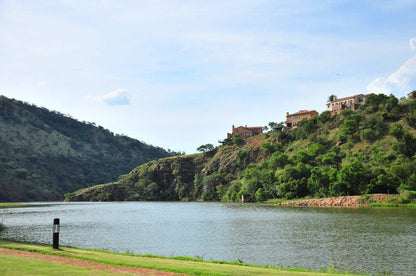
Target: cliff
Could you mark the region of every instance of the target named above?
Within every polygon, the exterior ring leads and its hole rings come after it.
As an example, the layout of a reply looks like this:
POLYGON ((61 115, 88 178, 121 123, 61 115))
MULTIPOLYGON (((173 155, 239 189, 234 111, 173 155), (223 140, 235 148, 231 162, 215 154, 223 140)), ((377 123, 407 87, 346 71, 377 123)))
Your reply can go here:
POLYGON ((132 201, 147 200, 160 200, 164 201, 185 200, 220 200, 221 196, 217 191, 221 185, 226 187, 229 183, 236 179, 239 173, 250 163, 256 162, 262 158, 263 156, 259 148, 247 143, 246 145, 241 147, 233 145, 227 145, 206 153, 165 158, 151 161, 136 168, 126 175, 122 176, 119 181, 83 189, 67 195, 67 200, 78 201, 119 201, 128 200, 132 201), (241 155, 243 151, 248 154, 241 155))

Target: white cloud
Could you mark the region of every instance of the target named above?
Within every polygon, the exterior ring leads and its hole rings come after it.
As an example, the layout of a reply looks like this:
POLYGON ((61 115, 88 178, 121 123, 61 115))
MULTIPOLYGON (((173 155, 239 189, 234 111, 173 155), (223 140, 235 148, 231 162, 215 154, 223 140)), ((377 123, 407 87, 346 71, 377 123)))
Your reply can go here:
POLYGON ((109 105, 129 105, 130 103, 130 97, 127 89, 117 89, 113 91, 102 96, 90 97, 88 97, 88 99, 96 101, 103 102, 109 105))
POLYGON ((367 92, 374 93, 383 93, 388 94, 392 93, 400 95, 407 93, 410 91, 415 89, 416 85, 416 56, 406 61, 402 66, 388 77, 386 78, 380 77, 372 81, 367 87, 367 92))
POLYGON ((410 47, 412 50, 416 50, 416 38, 411 38, 409 41, 410 47))

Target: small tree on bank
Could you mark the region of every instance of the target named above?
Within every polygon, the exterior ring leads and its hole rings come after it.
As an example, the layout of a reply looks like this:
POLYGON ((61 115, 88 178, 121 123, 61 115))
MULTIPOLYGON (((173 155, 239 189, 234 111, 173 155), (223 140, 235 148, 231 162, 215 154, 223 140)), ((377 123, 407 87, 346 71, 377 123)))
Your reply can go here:
POLYGON ((197 148, 197 151, 201 152, 205 152, 212 151, 214 148, 215 147, 211 144, 204 144, 206 145, 202 145, 197 148))

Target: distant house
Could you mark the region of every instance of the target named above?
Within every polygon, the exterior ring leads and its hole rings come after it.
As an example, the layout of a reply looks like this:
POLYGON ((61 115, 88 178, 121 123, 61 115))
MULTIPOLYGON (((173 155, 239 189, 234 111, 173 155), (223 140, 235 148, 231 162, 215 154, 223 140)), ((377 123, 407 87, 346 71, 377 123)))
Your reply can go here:
POLYGON ((365 103, 365 98, 370 94, 358 94, 356 95, 342 98, 338 99, 335 95, 332 100, 327 103, 327 110, 331 112, 331 116, 339 113, 344 110, 357 110, 359 106, 365 103))
POLYGON ((407 94, 408 99, 416 97, 416 90, 413 91, 407 94))
POLYGON ((297 127, 301 121, 305 119, 307 120, 319 114, 316 110, 301 110, 297 112, 292 114, 289 114, 289 112, 287 112, 286 119, 286 126, 290 128, 293 127, 297 127))
POLYGON ((232 133, 227 133, 227 138, 232 138, 236 135, 238 134, 241 138, 246 139, 253 136, 260 134, 263 132, 263 127, 254 127, 240 126, 236 128, 233 124, 232 129, 232 133))

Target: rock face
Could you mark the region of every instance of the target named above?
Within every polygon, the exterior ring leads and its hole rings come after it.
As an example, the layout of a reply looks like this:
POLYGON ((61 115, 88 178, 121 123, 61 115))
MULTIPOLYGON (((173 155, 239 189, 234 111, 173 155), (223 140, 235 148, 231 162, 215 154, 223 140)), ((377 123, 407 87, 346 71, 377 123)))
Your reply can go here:
POLYGON ((281 203, 277 204, 278 206, 295 207, 360 207, 365 206, 369 204, 378 202, 383 201, 392 196, 393 195, 381 194, 372 194, 374 195, 362 196, 363 195, 355 196, 344 196, 327 198, 296 201, 281 203))
POLYGON ((67 195, 66 200, 71 201, 134 201, 149 200, 172 201, 180 200, 184 201, 191 200, 204 200, 213 201, 221 200, 222 187, 227 185, 237 178, 238 174, 250 163, 258 161, 262 154, 258 147, 247 144, 244 160, 237 155, 238 151, 238 147, 232 146, 226 146, 206 153, 182 156, 177 156, 155 160, 139 166, 116 182, 96 186, 80 190, 67 195))

